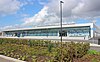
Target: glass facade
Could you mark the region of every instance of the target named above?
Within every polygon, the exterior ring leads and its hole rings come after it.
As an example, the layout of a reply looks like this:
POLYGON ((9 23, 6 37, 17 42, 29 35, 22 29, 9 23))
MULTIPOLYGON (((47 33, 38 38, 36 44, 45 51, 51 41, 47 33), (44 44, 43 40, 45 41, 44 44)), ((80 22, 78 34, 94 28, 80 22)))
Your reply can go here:
MULTIPOLYGON (((61 33, 60 28, 50 28, 46 29, 37 29, 31 30, 33 29, 29 30, 25 30, 11 31, 5 31, 6 35, 9 36, 16 36, 20 37, 29 36, 61 36, 61 33)), ((64 36, 68 37, 66 36, 71 37, 84 37, 89 36, 87 37, 91 36, 91 32, 90 34, 91 31, 90 26, 85 26, 81 27, 64 27, 62 30, 62 36, 64 36)))
POLYGON ((67 30, 68 34, 66 34, 70 37, 74 37, 83 36, 81 37, 91 36, 91 32, 90 34, 91 30, 90 27, 86 26, 88 27, 81 27, 69 28, 67 30))
POLYGON ((14 31, 10 31, 6 32, 5 31, 6 35, 11 36, 22 36, 20 37, 27 36, 58 36, 58 30, 54 29, 41 29, 37 30, 26 30, 14 31), (17 33, 17 34, 16 35, 16 33, 17 33))

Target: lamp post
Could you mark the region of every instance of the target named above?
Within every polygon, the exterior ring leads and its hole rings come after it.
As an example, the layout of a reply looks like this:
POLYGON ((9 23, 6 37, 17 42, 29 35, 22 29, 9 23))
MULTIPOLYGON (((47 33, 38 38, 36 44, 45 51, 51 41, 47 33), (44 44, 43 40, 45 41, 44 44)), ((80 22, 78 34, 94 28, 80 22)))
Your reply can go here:
POLYGON ((63 60, 62 56, 63 58, 62 52, 63 54, 62 49, 63 45, 62 44, 62 3, 65 3, 62 1, 60 1, 60 18, 61 30, 61 54, 60 52, 61 56, 61 61, 59 62, 63 62, 62 58, 63 60))
POLYGON ((62 3, 65 3, 62 1, 60 1, 60 19, 61 31, 61 48, 62 46, 62 3))

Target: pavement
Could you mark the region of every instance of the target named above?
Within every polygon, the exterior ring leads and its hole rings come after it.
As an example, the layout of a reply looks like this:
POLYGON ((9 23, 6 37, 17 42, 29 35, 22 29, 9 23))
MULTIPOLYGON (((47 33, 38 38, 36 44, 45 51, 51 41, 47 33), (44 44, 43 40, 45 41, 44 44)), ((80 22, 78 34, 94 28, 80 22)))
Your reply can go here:
POLYGON ((23 61, 16 59, 12 58, 2 55, 0 55, 0 62, 25 62, 27 61, 23 61))
POLYGON ((96 44, 90 44, 90 50, 93 50, 100 51, 100 45, 96 44))
POLYGON ((90 46, 100 47, 100 45, 96 44, 90 43, 90 46))

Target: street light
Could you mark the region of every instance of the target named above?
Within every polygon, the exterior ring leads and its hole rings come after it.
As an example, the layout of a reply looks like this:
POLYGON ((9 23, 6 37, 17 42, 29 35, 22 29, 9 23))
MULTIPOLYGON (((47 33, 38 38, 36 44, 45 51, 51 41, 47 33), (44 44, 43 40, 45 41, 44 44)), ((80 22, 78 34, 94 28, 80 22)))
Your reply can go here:
POLYGON ((63 62, 62 58, 63 60, 62 56, 63 58, 62 52, 63 54, 62 49, 63 45, 62 44, 62 3, 65 3, 62 1, 60 1, 60 17, 61 29, 61 61, 59 62, 63 62))
POLYGON ((65 3, 62 1, 60 1, 60 18, 61 30, 61 48, 62 46, 62 3, 65 3))

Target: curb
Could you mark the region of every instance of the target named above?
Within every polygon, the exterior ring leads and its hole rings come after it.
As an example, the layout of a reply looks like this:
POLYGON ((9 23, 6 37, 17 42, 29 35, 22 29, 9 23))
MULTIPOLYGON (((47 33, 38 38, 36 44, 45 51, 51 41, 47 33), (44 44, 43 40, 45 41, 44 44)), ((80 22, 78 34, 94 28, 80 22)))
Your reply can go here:
POLYGON ((0 55, 0 62, 27 62, 25 61, 24 61, 16 59, 9 57, 2 55, 0 55))
POLYGON ((99 47, 100 47, 100 45, 96 44, 90 44, 90 46, 99 47))

